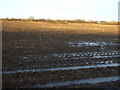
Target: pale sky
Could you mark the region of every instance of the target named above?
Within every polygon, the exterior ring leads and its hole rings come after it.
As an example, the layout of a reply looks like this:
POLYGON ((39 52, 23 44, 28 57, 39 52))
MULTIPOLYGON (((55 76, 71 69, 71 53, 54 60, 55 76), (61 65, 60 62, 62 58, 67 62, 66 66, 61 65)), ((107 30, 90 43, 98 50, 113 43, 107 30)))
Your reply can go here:
POLYGON ((29 16, 33 16, 37 19, 43 18, 48 19, 46 18, 55 19, 70 19, 68 20, 75 19, 90 20, 107 21, 118 21, 118 4, 119 0, 0 0, 0 18, 28 18, 29 16))

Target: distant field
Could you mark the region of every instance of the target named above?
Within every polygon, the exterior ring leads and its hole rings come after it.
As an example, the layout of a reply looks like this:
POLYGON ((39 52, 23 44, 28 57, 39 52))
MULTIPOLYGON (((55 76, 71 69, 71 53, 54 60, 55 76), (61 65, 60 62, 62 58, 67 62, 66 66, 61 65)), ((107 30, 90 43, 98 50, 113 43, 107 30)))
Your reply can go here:
MULTIPOLYGON (((118 30, 118 25, 106 25, 86 23, 71 23, 63 24, 53 23, 55 24, 50 23, 34 22, 11 21, 3 21, 2 25, 3 25, 2 35, 3 37, 2 45, 3 44, 2 50, 3 54, 2 62, 3 62, 3 88, 10 87, 49 87, 49 82, 50 84, 51 82, 53 87, 57 82, 58 86, 60 86, 64 87, 65 84, 67 86, 65 87, 86 87, 87 82, 84 85, 79 83, 75 86, 71 83, 75 82, 77 82, 73 80, 83 80, 84 82, 84 79, 89 80, 89 78, 93 78, 93 80, 98 80, 105 76, 106 80, 110 81, 112 82, 110 83, 105 84, 105 82, 101 82, 94 87, 108 87, 110 86, 117 87, 118 82, 111 81, 111 77, 113 78, 114 76, 118 75, 118 68, 115 63, 119 63, 119 61, 118 57, 120 57, 120 53, 118 49, 119 45, 118 36, 119 35, 118 30), (72 82, 70 83, 64 84, 67 80, 72 82), (88 68, 85 67, 91 66, 88 68), (63 82, 63 83, 59 83, 59 82, 63 82)), ((95 86, 90 84, 89 87, 93 87, 95 86)))
POLYGON ((36 31, 41 32, 48 31, 52 32, 52 31, 61 33, 70 34, 107 34, 114 35, 118 34, 118 25, 103 25, 99 24, 83 23, 72 23, 64 24, 60 24, 54 23, 56 24, 51 23, 35 22, 30 22, 14 21, 3 21, 3 31, 8 31, 15 32, 13 31, 22 32, 24 31, 25 32, 29 31, 27 32, 36 31))

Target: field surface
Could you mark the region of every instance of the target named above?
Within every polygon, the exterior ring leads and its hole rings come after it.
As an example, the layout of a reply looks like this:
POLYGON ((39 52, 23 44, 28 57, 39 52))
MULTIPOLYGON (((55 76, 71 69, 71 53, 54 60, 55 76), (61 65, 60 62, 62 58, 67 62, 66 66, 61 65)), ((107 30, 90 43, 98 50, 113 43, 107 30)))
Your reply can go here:
POLYGON ((120 52, 118 48, 120 44, 118 40, 118 25, 105 25, 85 23, 74 23, 62 24, 54 23, 56 24, 49 23, 33 22, 11 21, 3 21, 2 26, 3 27, 2 34, 3 38, 2 45, 2 72, 3 88, 44 88, 48 87, 52 88, 54 87, 59 88, 63 87, 68 88, 97 88, 114 87, 118 88, 119 76, 118 67, 119 69, 120 61, 119 63, 120 52))

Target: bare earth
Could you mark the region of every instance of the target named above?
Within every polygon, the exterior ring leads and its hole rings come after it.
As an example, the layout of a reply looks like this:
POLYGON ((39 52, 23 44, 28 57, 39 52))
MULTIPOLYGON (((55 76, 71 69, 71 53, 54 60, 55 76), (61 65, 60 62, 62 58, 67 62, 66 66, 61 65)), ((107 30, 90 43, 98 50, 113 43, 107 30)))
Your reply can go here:
POLYGON ((120 44, 118 40, 118 25, 106 25, 82 23, 54 24, 49 23, 33 22, 11 21, 2 21, 3 28, 2 32, 3 38, 2 45, 3 43, 2 50, 3 54, 2 61, 3 66, 2 67, 3 73, 2 71, 3 77, 3 88, 20 88, 18 87, 27 88, 43 88, 47 87, 54 88, 52 87, 61 88, 105 88, 103 87, 112 88, 118 88, 119 86, 118 84, 119 78, 117 78, 119 75, 118 67, 119 69, 119 62, 120 52, 118 48, 120 44))

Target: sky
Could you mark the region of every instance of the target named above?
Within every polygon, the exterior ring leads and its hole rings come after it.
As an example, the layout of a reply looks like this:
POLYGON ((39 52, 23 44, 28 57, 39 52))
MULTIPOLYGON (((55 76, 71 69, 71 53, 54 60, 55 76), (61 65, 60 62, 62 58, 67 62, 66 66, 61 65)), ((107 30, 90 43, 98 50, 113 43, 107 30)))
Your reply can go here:
POLYGON ((27 18, 34 15, 35 19, 42 19, 40 18, 49 19, 61 19, 72 20, 76 19, 89 20, 106 21, 118 21, 118 4, 119 0, 0 0, 0 18, 27 18))

